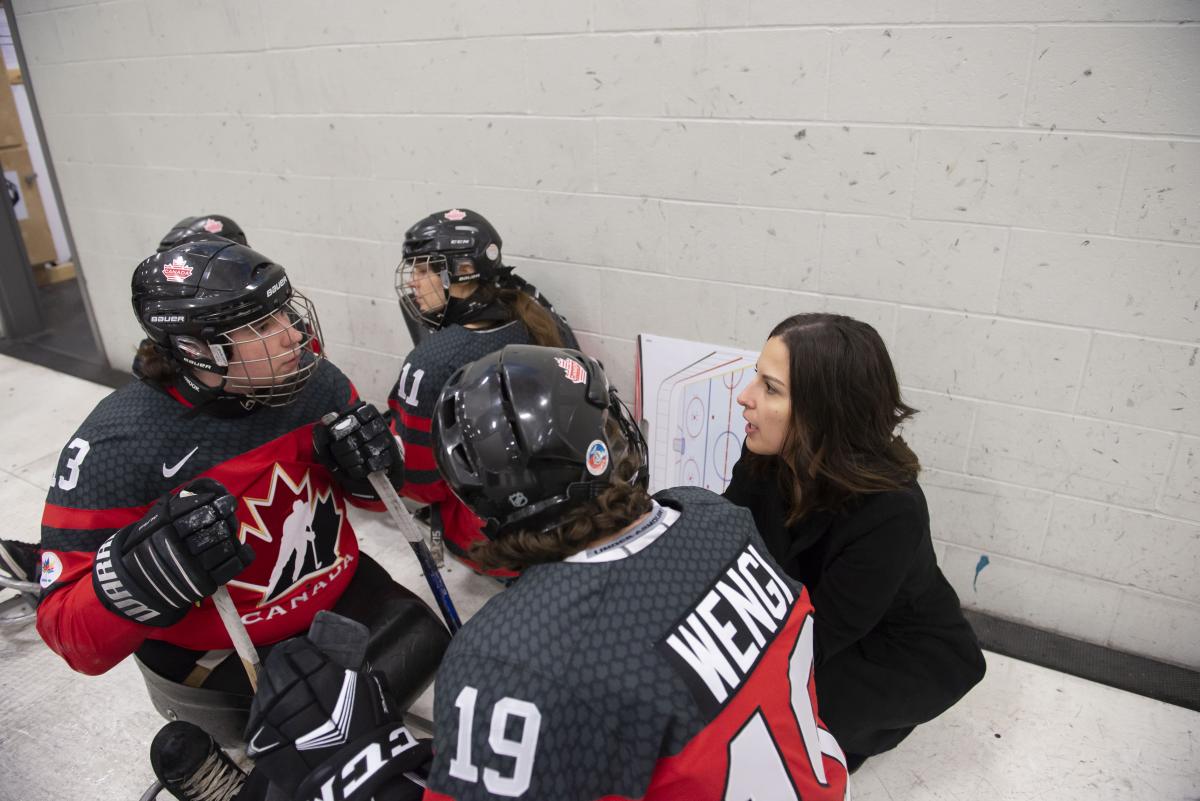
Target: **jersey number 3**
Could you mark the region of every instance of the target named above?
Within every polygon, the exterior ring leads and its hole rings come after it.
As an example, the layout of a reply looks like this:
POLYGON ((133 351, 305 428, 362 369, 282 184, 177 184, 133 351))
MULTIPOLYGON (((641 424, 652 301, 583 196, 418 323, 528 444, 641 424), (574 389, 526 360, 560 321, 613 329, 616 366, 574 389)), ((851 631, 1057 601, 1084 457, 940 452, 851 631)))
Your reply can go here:
POLYGON ((75 454, 67 459, 64 466, 68 472, 62 476, 55 475, 51 486, 57 486, 60 490, 67 491, 74 489, 78 482, 79 476, 79 469, 90 450, 90 445, 87 441, 80 438, 75 438, 67 445, 67 450, 74 450, 75 454))

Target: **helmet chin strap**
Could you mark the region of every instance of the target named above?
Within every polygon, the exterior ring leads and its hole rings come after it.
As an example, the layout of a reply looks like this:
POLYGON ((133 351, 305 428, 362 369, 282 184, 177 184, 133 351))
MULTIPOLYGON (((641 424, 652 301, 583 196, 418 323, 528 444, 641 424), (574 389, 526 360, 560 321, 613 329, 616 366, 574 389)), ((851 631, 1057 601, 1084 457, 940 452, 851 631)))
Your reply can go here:
POLYGON ((489 321, 508 322, 512 317, 511 312, 496 299, 489 301, 484 301, 479 298, 480 293, 476 291, 466 298, 448 297, 443 313, 441 323, 442 327, 455 324, 464 325, 471 323, 489 321))
POLYGON ((183 413, 183 417, 194 417, 202 413, 218 417, 240 417, 250 414, 258 408, 258 402, 248 396, 232 393, 225 389, 228 377, 215 373, 221 380, 218 386, 210 386, 201 381, 185 367, 179 374, 174 384, 175 390, 193 406, 183 413))

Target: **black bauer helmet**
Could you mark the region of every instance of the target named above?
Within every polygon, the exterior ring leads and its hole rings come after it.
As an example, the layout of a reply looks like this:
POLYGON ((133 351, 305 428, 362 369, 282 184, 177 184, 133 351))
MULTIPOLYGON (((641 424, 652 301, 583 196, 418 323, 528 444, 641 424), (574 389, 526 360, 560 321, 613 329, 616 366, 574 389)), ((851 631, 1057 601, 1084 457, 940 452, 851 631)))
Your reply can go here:
POLYGON ((163 237, 157 249, 160 253, 186 242, 218 237, 242 245, 247 245, 247 239, 241 227, 229 217, 214 214, 190 217, 186 217, 175 224, 163 237))
POLYGON ((450 378, 440 394, 431 428, 438 469, 456 495, 485 522, 484 532, 491 540, 515 530, 550 530, 570 508, 593 498, 612 482, 614 470, 624 454, 632 450, 641 463, 631 482, 645 486, 649 479, 646 441, 598 362, 576 350, 512 344, 463 367, 450 378), (620 434, 614 439, 609 420, 615 421, 620 434))
POLYGON ((468 209, 455 208, 431 214, 408 228, 403 245, 403 259, 396 269, 395 287, 405 319, 418 320, 436 330, 471 313, 470 303, 450 296, 450 285, 468 282, 497 283, 512 271, 502 262, 502 240, 493 226, 481 215, 468 209), (460 274, 457 269, 465 263, 475 268, 472 273, 460 274))
POLYGON ((222 377, 220 385, 211 390, 212 396, 251 400, 267 406, 282 406, 294 400, 316 369, 322 356, 319 321, 311 302, 293 288, 283 267, 248 247, 217 238, 186 243, 145 259, 135 270, 132 281, 132 306, 144 332, 179 364, 222 377))

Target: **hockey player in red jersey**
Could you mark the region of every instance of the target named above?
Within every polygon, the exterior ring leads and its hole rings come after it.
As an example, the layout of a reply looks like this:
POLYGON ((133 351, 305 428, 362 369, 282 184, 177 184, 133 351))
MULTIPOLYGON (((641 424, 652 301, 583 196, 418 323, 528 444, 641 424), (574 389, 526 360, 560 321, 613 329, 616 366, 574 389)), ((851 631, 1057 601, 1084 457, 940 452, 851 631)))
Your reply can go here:
POLYGON ((401 494, 431 505, 431 524, 443 532, 448 549, 471 564, 466 552, 480 538, 480 521, 455 498, 438 476, 430 447, 430 429, 435 401, 446 380, 461 366, 512 343, 578 347, 570 328, 541 295, 504 264, 501 237, 484 216, 467 209, 451 209, 430 214, 406 231, 402 261, 396 271, 396 290, 417 344, 405 360, 388 401, 397 431, 405 446, 406 482, 401 494))
POLYGON ((247 737, 270 745, 252 750, 260 774, 295 798, 493 801, 504 799, 695 801, 824 801, 843 798, 848 778, 841 749, 820 722, 813 679, 813 615, 807 592, 772 561, 748 514, 711 492, 690 486, 648 495, 645 441, 596 362, 575 350, 511 346, 464 367, 449 380, 438 401, 432 430, 438 465, 452 490, 485 521, 486 541, 472 551, 482 564, 522 570, 518 581, 490 601, 455 637, 438 672, 433 753, 399 724, 354 643, 353 626, 329 622, 331 631, 289 641, 269 657, 247 737))
POLYGON ((154 674, 169 681, 249 696, 249 685, 236 658, 212 666, 204 655, 232 645, 209 596, 226 582, 252 640, 263 647, 306 631, 317 611, 334 608, 377 629, 390 624, 392 645, 375 655, 412 696, 431 676, 449 636, 430 610, 358 549, 345 503, 381 508, 365 480, 364 458, 400 484, 403 470, 395 440, 375 408, 359 403, 351 382, 322 354, 316 312, 278 264, 245 246, 220 238, 184 243, 144 260, 132 276, 132 307, 149 340, 142 348, 141 377, 102 400, 63 448, 44 510, 40 558, 41 599, 36 623, 43 640, 78 672, 100 674, 132 654, 154 674), (351 449, 332 452, 319 419, 328 412, 355 413, 363 426, 351 449))

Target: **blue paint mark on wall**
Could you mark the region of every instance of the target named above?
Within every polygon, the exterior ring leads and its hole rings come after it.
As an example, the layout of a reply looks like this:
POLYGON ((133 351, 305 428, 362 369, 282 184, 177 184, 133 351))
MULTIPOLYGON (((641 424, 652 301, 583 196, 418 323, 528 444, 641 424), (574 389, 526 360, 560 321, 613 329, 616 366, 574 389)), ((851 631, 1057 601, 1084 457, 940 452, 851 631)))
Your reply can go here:
POLYGON ((979 575, 982 571, 990 562, 989 558, 986 554, 981 556, 976 566, 973 584, 973 590, 977 592, 977 583, 979 575))

